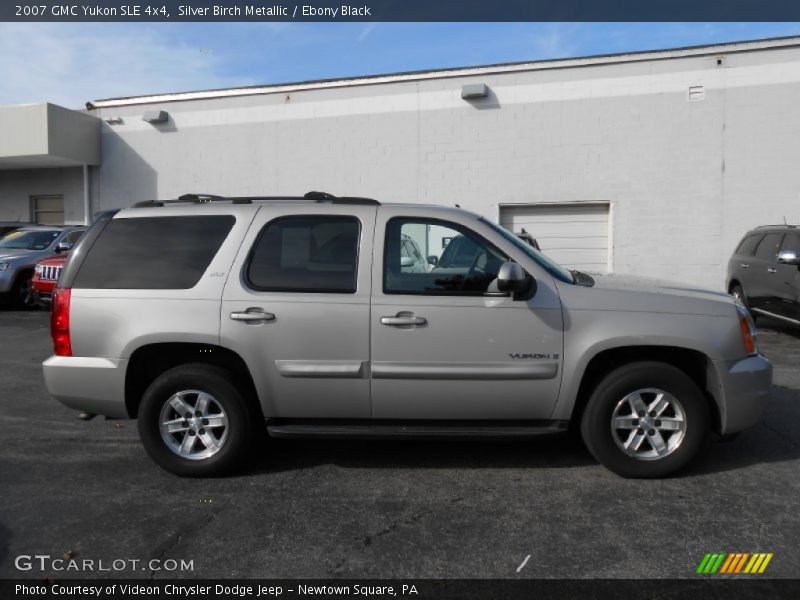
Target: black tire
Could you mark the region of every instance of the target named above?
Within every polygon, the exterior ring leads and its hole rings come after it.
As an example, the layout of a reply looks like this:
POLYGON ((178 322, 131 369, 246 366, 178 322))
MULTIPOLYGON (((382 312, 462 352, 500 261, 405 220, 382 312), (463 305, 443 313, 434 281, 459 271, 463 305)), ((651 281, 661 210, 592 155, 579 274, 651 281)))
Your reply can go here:
MULTIPOLYGON (((709 430, 709 414, 706 399, 696 384, 682 371, 668 364, 654 361, 630 363, 620 367, 608 374, 594 389, 581 419, 581 433, 587 448, 598 461, 610 470, 624 477, 633 478, 655 478, 667 476, 678 471, 694 458, 707 438, 709 430), (646 388, 656 388, 672 395, 680 404, 685 422, 685 431, 682 439, 671 452, 660 458, 645 460, 627 454, 615 441, 615 435, 622 437, 623 433, 613 431, 611 425, 615 407, 632 392, 646 388)), ((665 432, 667 436, 672 436, 673 432, 665 432)))
MULTIPOLYGON (((138 426, 140 437, 147 453, 159 466, 176 475, 187 477, 214 477, 227 475, 242 467, 246 462, 253 442, 254 420, 258 419, 238 388, 231 381, 232 375, 227 371, 217 366, 205 364, 186 364, 168 370, 155 379, 144 393, 138 412, 138 426), (162 436, 160 428, 162 409, 172 396, 185 390, 197 390, 211 395, 215 404, 227 417, 227 428, 219 449, 209 457, 192 459, 181 456, 169 446, 162 436)), ((205 432, 201 429, 191 437, 197 437, 195 445, 202 444, 200 434, 205 432)), ((183 437, 183 433, 176 433, 174 438, 178 443, 183 437)), ((191 393, 183 399, 191 404, 191 393)))
POLYGON ((11 296, 11 302, 13 307, 17 309, 28 310, 38 307, 38 302, 34 300, 32 288, 32 272, 23 272, 17 276, 12 289, 11 296))

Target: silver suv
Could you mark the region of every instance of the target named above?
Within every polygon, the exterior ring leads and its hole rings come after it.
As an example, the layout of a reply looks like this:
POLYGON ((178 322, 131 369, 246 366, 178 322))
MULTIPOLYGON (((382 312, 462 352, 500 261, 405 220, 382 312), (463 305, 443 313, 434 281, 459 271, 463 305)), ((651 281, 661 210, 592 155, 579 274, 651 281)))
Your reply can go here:
POLYGON ((759 352, 753 323, 746 309, 725 294, 568 271, 513 234, 475 214, 455 208, 379 202, 312 192, 301 198, 226 198, 190 194, 173 201, 151 201, 99 218, 70 254, 54 295, 51 329, 56 353, 43 364, 48 390, 68 407, 116 418, 137 418, 142 443, 155 462, 173 473, 188 476, 220 475, 241 466, 265 431, 272 437, 530 437, 578 428, 592 454, 612 471, 627 477, 658 477, 677 471, 695 455, 710 431, 725 436, 756 424, 768 399, 773 367, 759 352), (409 239, 434 267, 409 270, 403 248, 409 239), (459 244, 457 260, 440 260, 454 242, 459 244))

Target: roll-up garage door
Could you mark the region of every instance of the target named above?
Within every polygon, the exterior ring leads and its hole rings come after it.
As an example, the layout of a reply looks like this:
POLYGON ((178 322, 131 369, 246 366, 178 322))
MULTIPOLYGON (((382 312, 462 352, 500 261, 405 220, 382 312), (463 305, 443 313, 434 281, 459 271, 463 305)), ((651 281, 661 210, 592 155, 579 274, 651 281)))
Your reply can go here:
POLYGON ((607 273, 609 266, 609 203, 587 203, 548 204, 534 205, 506 205, 500 207, 500 225, 518 234, 523 228, 537 240, 542 251, 556 261, 568 268, 593 273, 607 273))

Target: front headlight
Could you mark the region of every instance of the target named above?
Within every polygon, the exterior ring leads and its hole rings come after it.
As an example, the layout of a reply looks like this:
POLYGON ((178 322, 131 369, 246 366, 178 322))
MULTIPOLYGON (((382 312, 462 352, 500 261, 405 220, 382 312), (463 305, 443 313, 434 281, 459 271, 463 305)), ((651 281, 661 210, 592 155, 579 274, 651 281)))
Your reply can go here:
POLYGON ((0 262, 0 271, 7 271, 11 263, 9 262, 0 262))
POLYGON ((744 306, 737 302, 736 307, 739 325, 747 355, 754 355, 758 354, 757 333, 754 322, 748 310, 744 306))
POLYGON ((38 265, 38 263, 35 267, 35 273, 36 275, 41 277, 42 274, 44 269, 43 265, 38 265))

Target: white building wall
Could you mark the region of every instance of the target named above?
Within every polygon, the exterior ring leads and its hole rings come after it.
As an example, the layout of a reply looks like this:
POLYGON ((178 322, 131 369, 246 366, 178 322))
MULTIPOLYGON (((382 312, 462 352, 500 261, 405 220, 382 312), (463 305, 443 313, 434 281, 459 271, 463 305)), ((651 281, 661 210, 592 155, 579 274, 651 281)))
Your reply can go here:
POLYGON ((445 77, 265 94, 103 107, 92 112, 104 119, 122 119, 102 126, 102 165, 93 172, 93 209, 127 206, 140 199, 173 197, 190 191, 227 195, 301 194, 312 189, 398 201, 456 204, 497 221, 501 204, 599 201, 611 203, 614 272, 644 274, 722 288, 727 260, 738 238, 754 225, 800 219, 800 110, 800 45, 744 51, 734 50, 675 58, 658 55, 591 65, 445 77), (459 98, 462 84, 485 82, 492 91, 489 99, 469 102, 459 98), (141 120, 144 110, 168 110, 170 122, 156 126, 141 120), (703 86, 704 100, 690 101, 687 94, 692 86, 703 86))

